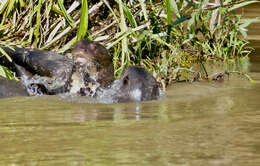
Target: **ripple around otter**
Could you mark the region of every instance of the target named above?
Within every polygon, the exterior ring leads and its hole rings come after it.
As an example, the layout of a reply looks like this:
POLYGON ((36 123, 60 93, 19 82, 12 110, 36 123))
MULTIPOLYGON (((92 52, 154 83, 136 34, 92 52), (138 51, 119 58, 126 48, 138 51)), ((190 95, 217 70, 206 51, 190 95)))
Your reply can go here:
MULTIPOLYGON (((59 95, 62 99, 73 102, 80 103, 97 104, 97 103, 104 104, 109 104, 118 103, 118 97, 123 95, 125 94, 120 93, 120 80, 115 80, 112 85, 105 89, 101 89, 101 90, 97 92, 97 97, 92 98, 92 97, 85 96, 81 96, 76 94, 70 94, 68 93, 59 95)), ((159 99, 163 97, 164 95, 163 91, 161 90, 160 89, 160 94, 158 98, 159 99)), ((140 98, 137 96, 132 96, 136 98, 136 101, 140 101, 140 98)))

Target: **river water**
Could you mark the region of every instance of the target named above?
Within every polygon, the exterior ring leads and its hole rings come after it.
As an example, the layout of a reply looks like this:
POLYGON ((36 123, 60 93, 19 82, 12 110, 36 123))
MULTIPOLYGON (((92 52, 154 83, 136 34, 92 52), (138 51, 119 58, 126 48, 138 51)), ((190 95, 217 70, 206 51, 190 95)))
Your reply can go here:
POLYGON ((125 166, 192 166, 196 165, 231 166, 253 166, 260 165, 260 51, 257 50, 252 63, 250 75, 254 80, 254 84, 244 79, 236 79, 228 80, 223 83, 195 83, 191 84, 185 83, 176 84, 168 88, 164 98, 159 100, 139 103, 115 104, 90 104, 74 101, 69 101, 59 97, 21 97, 0 100, 0 107, 1 111, 0 122, 0 165, 26 165, 31 166, 46 165, 105 166, 112 166, 116 165, 125 166))
POLYGON ((255 166, 260 164, 260 63, 253 63, 250 75, 254 80, 254 84, 242 79, 227 80, 223 83, 180 83, 168 88, 165 97, 159 100, 139 103, 117 104, 89 104, 65 100, 59 97, 21 97, 0 100, 1 111, 0 122, 0 165, 78 165, 91 166, 138 165, 142 166, 175 165, 217 165, 255 166))

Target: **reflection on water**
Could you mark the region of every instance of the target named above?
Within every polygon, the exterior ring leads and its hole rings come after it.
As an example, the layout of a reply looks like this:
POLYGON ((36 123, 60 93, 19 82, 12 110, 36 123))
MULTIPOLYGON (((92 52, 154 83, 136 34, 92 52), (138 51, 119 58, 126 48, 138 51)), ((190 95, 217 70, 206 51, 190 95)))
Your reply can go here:
POLYGON ((165 97, 160 100, 140 103, 116 104, 90 104, 74 101, 69 101, 57 96, 45 97, 22 97, 0 100, 1 111, 0 122, 0 165, 92 165, 147 165, 151 166, 166 165, 248 165, 256 166, 260 161, 260 105, 259 101, 260 95, 260 73, 253 71, 251 74, 255 81, 253 84, 241 79, 228 81, 224 83, 211 83, 177 84, 169 88, 165 97))

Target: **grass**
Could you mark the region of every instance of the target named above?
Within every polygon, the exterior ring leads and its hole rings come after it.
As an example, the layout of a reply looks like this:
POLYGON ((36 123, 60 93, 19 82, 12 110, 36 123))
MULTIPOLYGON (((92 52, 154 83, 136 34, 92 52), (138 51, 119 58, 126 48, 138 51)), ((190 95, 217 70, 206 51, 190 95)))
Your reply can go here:
MULTIPOLYGON (((235 10, 250 4, 260 2, 255 0, 237 0, 239 1, 227 0, 219 1, 199 0, 195 1, 187 0, 165 0, 161 1, 153 0, 137 0, 123 1, 119 0, 111 1, 103 0, 81 1, 45 0, 39 0, 35 1, 27 0, 2 0, 0 3, 0 16, 2 19, 0 26, 0 44, 15 45, 55 51, 59 53, 69 52, 77 41, 86 38, 99 41, 107 47, 113 57, 115 69, 115 75, 118 77, 126 65, 141 65, 151 72, 164 87, 173 82, 183 80, 192 81, 194 77, 199 76, 206 79, 208 76, 207 69, 204 67, 206 63, 216 63, 229 64, 238 63, 242 65, 230 65, 234 68, 227 67, 222 70, 243 72, 244 68, 239 66, 246 66, 248 61, 247 55, 252 51, 247 47, 247 26, 255 22, 259 21, 259 19, 243 19, 236 14, 235 10)), ((12 73, 5 68, 1 67, 0 74, 6 77, 12 77, 12 73)))

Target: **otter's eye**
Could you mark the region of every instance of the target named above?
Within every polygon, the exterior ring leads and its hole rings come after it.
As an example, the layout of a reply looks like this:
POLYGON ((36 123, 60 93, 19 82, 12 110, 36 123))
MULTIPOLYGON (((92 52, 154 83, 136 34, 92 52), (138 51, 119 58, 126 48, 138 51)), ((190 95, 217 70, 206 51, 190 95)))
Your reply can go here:
POLYGON ((129 80, 128 76, 126 76, 123 80, 123 85, 127 85, 129 80))
POLYGON ((95 51, 97 49, 97 45, 94 43, 90 43, 89 45, 89 49, 93 51, 95 51))

